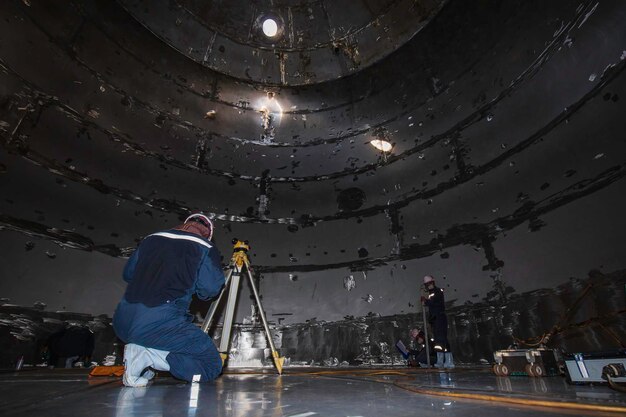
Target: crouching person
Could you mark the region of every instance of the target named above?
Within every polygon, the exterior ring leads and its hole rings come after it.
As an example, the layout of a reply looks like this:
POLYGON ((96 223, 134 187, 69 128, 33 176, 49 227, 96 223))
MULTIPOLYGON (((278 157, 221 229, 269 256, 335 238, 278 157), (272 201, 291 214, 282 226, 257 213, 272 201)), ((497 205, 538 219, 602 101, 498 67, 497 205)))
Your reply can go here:
POLYGON ((197 213, 188 217, 183 224, 173 229, 152 234, 144 238, 125 266, 123 276, 128 285, 124 296, 118 305, 113 318, 113 327, 118 337, 126 343, 124 354, 125 371, 123 378, 124 385, 134 387, 146 386, 155 375, 154 370, 168 371, 176 378, 192 382, 202 382, 215 379, 222 372, 222 360, 211 338, 192 322, 194 317, 188 312, 193 293, 204 301, 218 295, 224 284, 225 278, 221 267, 219 251, 211 241, 214 226, 207 216, 197 213))
POLYGON ((434 359, 432 348, 434 340, 430 339, 429 348, 427 348, 425 335, 423 331, 416 329, 411 329, 410 335, 414 341, 415 349, 410 350, 410 356, 408 362, 409 366, 418 367, 429 367, 428 363, 433 364, 435 357, 434 359))

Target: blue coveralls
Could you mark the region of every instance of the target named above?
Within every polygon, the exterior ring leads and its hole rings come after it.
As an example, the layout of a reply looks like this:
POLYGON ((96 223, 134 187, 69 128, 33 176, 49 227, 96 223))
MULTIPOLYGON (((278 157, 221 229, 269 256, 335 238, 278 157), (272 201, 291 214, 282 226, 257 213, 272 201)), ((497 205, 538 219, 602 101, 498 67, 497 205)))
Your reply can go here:
POLYGON ((450 348, 447 336, 447 329, 448 325, 447 316, 445 312, 445 302, 443 292, 443 290, 435 286, 433 289, 429 290, 429 295, 425 301, 425 305, 429 308, 429 321, 431 324, 433 331, 434 345, 434 350, 440 352, 449 352, 450 348))
POLYGON ((194 292, 203 301, 218 295, 225 282, 218 249, 210 242, 193 233, 177 230, 168 230, 147 236, 128 260, 122 276, 128 284, 124 297, 118 305, 113 318, 113 327, 118 337, 125 342, 170 352, 166 357, 172 376, 191 382, 195 374, 200 376, 200 381, 208 381, 216 378, 222 371, 222 360, 211 338, 192 322, 194 317, 187 312, 194 292))

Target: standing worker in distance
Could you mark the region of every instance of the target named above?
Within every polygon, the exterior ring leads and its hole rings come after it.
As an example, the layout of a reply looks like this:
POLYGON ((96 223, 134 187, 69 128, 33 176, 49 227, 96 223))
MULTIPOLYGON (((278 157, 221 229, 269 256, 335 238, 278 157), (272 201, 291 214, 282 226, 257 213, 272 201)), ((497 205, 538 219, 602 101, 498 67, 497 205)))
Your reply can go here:
POLYGON ((421 302, 429 308, 429 321, 433 330, 434 346, 434 350, 437 355, 437 361, 434 366, 438 368, 454 368, 453 358, 447 336, 447 329, 448 325, 447 316, 445 312, 445 302, 443 293, 443 289, 436 287, 433 276, 426 275, 423 280, 425 289, 428 293, 427 297, 421 296, 421 302))
POLYGON ((153 370, 169 371, 174 377, 191 382, 202 382, 215 379, 222 371, 222 360, 211 338, 192 322, 194 318, 188 311, 194 292, 203 301, 219 295, 225 281, 220 261, 220 253, 211 241, 214 227, 210 219, 204 214, 196 213, 189 216, 184 223, 173 229, 152 234, 143 239, 125 266, 123 276, 128 285, 124 296, 118 305, 113 318, 113 327, 118 337, 127 343, 124 352, 125 371, 123 378, 124 385, 134 387, 146 386, 155 374, 153 370))

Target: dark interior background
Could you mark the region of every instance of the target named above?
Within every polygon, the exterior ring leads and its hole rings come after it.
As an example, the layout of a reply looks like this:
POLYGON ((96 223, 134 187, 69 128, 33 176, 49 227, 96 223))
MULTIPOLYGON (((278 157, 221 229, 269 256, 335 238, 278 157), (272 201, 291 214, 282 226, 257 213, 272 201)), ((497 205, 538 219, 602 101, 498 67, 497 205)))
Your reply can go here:
MULTIPOLYGON (((554 344, 569 349, 603 349, 624 346, 626 265, 626 111, 626 3, 619 1, 381 0, 63 1, 0 1, 0 296, 5 305, 0 326, 8 339, 16 332, 31 341, 19 319, 25 310, 111 316, 124 290, 121 272, 127 257, 144 235, 179 224, 190 213, 201 209, 216 221, 216 242, 227 263, 233 237, 250 240, 250 257, 270 322, 284 327, 283 340, 300 359, 355 359, 358 343, 374 344, 380 352, 420 323, 419 293, 422 276, 431 273, 445 292, 450 311, 452 344, 460 358, 475 362, 516 339, 539 336, 560 322, 563 328, 554 344), (263 16, 274 16, 282 26, 278 39, 270 42, 259 30, 263 16), (368 143, 378 137, 394 144, 386 155, 368 143), (371 332, 349 333, 331 329, 356 328, 366 322, 371 332), (272 111, 271 127, 263 126, 263 105, 272 111)), ((242 288, 236 320, 248 324, 252 303, 248 287, 242 288)), ((207 305, 193 304, 201 316, 207 305)))

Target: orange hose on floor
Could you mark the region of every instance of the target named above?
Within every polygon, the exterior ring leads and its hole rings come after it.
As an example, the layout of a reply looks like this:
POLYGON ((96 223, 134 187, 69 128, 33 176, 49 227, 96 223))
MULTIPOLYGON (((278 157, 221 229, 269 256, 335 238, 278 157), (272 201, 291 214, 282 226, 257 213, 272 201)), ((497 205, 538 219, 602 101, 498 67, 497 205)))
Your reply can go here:
MULTIPOLYGON (((427 395, 479 401, 488 401, 494 403, 532 407, 538 407, 577 411, 600 412, 622 413, 626 415, 626 407, 620 406, 610 406, 595 404, 586 404, 564 401, 538 400, 534 399, 514 398, 496 395, 470 393, 468 392, 457 392, 441 389, 431 389, 415 387, 398 381, 391 381, 378 378, 373 378, 369 381, 391 384, 401 389, 420 394, 427 395)), ((395 370, 347 369, 342 370, 325 370, 305 372, 286 372, 285 375, 296 376, 325 376, 342 375, 346 376, 363 377, 383 375, 398 375, 406 377, 413 377, 417 374, 424 373, 438 373, 439 371, 434 369, 406 370, 395 370)), ((250 371, 245 371, 241 372, 233 372, 233 374, 261 374, 260 372, 250 371)), ((454 369, 454 372, 463 372, 464 368, 454 369)), ((476 369, 464 369, 468 371, 476 371, 476 369)))
POLYGON ((493 395, 445 391, 443 390, 418 388, 400 383, 397 380, 393 385, 406 390, 417 393, 427 395, 448 397, 475 400, 526 406, 543 407, 566 409, 571 410, 613 412, 626 413, 626 407, 618 406, 610 406, 569 402, 515 398, 493 395))

